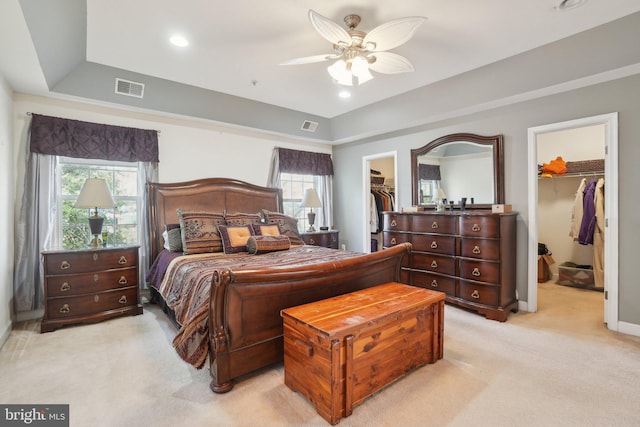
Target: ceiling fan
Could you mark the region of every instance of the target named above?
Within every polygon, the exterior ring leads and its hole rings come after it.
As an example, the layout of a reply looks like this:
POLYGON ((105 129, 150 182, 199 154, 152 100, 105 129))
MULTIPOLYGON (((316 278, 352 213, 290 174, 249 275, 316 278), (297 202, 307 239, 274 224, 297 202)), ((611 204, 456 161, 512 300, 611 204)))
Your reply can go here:
POLYGON ((328 67, 328 72, 338 84, 351 86, 355 83, 362 84, 373 78, 370 71, 386 74, 394 74, 414 71, 414 67, 409 60, 402 56, 387 51, 403 44, 413 37, 418 28, 427 18, 421 17, 409 17, 393 20, 379 26, 367 33, 356 29, 361 20, 360 16, 355 14, 347 15, 344 19, 348 32, 336 23, 310 9, 308 15, 312 25, 321 36, 333 44, 333 53, 298 58, 283 62, 279 65, 294 65, 314 63, 329 60, 337 60, 328 67))

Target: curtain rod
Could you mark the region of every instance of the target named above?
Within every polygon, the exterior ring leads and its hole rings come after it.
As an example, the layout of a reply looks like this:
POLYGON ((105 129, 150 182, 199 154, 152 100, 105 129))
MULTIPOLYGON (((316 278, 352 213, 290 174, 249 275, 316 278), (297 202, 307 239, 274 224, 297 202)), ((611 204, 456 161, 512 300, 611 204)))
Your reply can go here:
MULTIPOLYGON (((31 112, 26 112, 27 117, 28 116, 32 116, 33 113, 31 112)), ((159 135, 161 132, 161 130, 159 130, 151 129, 157 132, 159 135)))

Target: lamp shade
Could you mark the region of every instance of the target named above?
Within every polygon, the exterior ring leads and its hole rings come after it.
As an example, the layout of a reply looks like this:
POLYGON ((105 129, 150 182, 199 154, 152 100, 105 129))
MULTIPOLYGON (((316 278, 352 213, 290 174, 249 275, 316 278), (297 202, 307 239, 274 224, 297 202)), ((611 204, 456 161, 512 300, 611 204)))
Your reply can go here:
POLYGON ((89 208, 93 209, 102 208, 113 208, 115 205, 112 195, 104 179, 94 178, 88 178, 85 182, 82 188, 74 206, 77 208, 89 208))
POLYGON ((302 200, 301 207, 317 208, 322 206, 321 202, 317 193, 313 187, 306 189, 302 200))

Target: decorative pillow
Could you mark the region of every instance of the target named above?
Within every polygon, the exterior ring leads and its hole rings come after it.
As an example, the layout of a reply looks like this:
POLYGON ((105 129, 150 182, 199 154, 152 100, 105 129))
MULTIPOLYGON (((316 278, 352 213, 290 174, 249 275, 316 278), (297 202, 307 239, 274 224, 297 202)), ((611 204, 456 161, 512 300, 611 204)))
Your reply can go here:
POLYGON ((218 229, 218 225, 225 224, 224 215, 220 212, 208 212, 184 210, 178 209, 177 211, 180 222, 182 248, 185 255, 190 254, 213 252, 222 252, 223 246, 218 229))
POLYGON ((304 242, 299 234, 297 225, 298 221, 297 219, 278 212, 272 212, 267 210, 263 210, 263 214, 265 217, 265 223, 270 224, 274 223, 279 225, 280 233, 289 237, 291 245, 304 245, 304 242))
POLYGON ((252 214, 248 213, 233 212, 231 213, 225 213, 225 217, 226 225, 234 226, 243 225, 249 225, 253 223, 257 223, 261 221, 261 218, 259 213, 252 214))
POLYGON ((279 225, 274 223, 270 224, 260 223, 251 224, 255 236, 277 236, 281 235, 280 229, 279 225))
POLYGON ((284 235, 259 235, 249 237, 247 244, 247 252, 250 254, 259 254, 276 251, 288 250, 290 247, 290 241, 288 237, 284 235))
POLYGON ((229 226, 231 225, 219 225, 218 228, 223 243, 223 247, 225 254, 230 254, 247 251, 247 242, 250 237, 253 236, 253 228, 249 225, 229 226))
POLYGON ((166 249, 172 252, 182 252, 183 250, 180 224, 165 224, 165 231, 162 236, 165 236, 165 249, 166 249))

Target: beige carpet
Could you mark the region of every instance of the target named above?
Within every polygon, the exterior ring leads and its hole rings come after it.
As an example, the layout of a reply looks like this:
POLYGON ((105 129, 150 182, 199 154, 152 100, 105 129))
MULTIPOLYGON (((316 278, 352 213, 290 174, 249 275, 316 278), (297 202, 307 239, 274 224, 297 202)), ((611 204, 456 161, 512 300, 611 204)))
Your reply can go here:
MULTIPOLYGON (((368 399, 338 425, 347 426, 640 426, 640 339, 608 331, 602 323, 602 293, 568 288, 549 283, 540 285, 538 313, 513 313, 506 323, 495 322, 451 306, 446 306, 444 360, 419 369, 368 399)), ((282 363, 242 379, 229 394, 217 395, 210 393, 208 371, 193 369, 178 358, 170 344, 175 331, 156 306, 145 306, 144 315, 110 320, 99 324, 64 328, 51 333, 39 334, 37 321, 18 325, 0 352, 0 403, 69 403, 71 426, 328 426, 307 400, 284 386, 282 363)))

